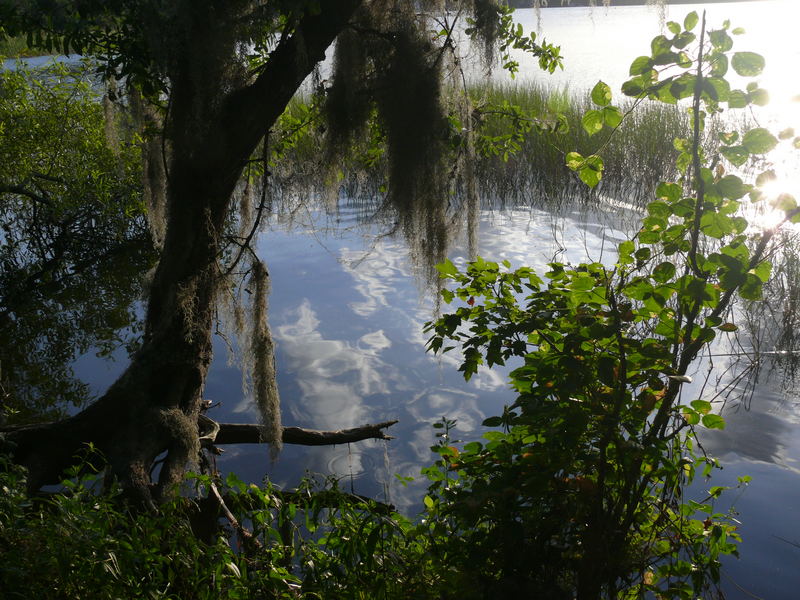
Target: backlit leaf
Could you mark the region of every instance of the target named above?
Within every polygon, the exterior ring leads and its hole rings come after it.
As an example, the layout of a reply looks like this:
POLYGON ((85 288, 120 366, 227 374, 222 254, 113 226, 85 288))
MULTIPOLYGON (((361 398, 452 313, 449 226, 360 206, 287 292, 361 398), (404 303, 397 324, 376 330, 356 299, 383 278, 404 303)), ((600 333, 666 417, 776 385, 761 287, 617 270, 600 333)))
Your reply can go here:
POLYGON ((735 52, 731 61, 731 65, 736 73, 741 76, 752 77, 760 75, 764 69, 765 63, 763 56, 752 52, 735 52))
POLYGON ((594 87, 591 92, 591 98, 594 103, 599 106, 606 106, 611 103, 612 95, 610 87, 600 80, 594 87))
POLYGON ((710 429, 725 429, 725 423, 724 419, 720 416, 716 414, 707 414, 702 417, 702 424, 706 427, 710 429))
POLYGON ((597 110, 589 110, 584 115, 582 119, 582 125, 585 131, 590 135, 594 135, 602 130, 604 121, 602 113, 597 110))
POLYGON ((744 148, 751 153, 758 154, 763 154, 769 152, 777 145, 778 141, 769 131, 764 128, 756 128, 745 133, 742 142, 744 148))

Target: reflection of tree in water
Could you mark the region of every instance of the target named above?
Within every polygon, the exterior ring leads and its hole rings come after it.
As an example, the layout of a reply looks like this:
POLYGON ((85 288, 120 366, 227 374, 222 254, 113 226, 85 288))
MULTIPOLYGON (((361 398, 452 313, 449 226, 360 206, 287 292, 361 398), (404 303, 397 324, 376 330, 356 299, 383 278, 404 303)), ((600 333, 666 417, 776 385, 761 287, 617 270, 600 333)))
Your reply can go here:
POLYGON ((69 406, 82 406, 89 398, 87 386, 74 378, 70 363, 88 350, 107 356, 121 346, 134 346, 139 322, 132 302, 140 296, 142 276, 154 260, 141 206, 139 149, 133 144, 107 138, 102 104, 87 78, 90 71, 53 65, 35 74, 21 70, 0 73, 0 121, 5 125, 0 141, 0 343, 0 375, 5 390, 6 418, 19 422, 60 415, 69 406))
MULTIPOLYGON (((723 402, 723 410, 729 413, 741 410, 749 411, 754 400, 759 403, 753 409, 763 413, 773 409, 780 409, 797 397, 800 373, 800 337, 797 330, 800 325, 800 259, 797 254, 800 235, 794 232, 780 232, 781 239, 771 260, 773 266, 771 280, 764 286, 762 300, 742 303, 735 309, 739 330, 724 340, 719 340, 707 357, 709 367, 704 390, 711 399, 723 402)), ((768 433, 765 429, 759 428, 762 434, 768 433)))

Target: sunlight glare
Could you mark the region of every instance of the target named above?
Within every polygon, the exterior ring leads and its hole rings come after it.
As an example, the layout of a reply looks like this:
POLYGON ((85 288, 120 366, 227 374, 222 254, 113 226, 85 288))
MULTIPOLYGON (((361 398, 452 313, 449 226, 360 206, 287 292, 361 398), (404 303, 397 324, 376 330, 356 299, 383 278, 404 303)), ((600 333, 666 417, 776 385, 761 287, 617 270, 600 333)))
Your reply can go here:
MULTIPOLYGON (((796 178, 779 177, 763 185, 759 188, 764 194, 764 200, 753 206, 753 215, 750 220, 753 226, 760 230, 765 230, 775 228, 783 222, 786 213, 777 207, 782 200, 788 200, 787 196, 796 199, 800 196, 800 183, 796 178)), ((797 225, 788 224, 796 229, 797 225)))

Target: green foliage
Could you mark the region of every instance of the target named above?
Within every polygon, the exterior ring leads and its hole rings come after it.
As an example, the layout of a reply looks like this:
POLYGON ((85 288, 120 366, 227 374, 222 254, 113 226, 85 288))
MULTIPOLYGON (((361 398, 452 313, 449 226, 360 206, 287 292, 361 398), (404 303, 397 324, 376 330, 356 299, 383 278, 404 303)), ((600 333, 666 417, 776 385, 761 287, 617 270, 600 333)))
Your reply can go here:
POLYGON ((272 598, 293 598, 298 582, 277 560, 283 557, 282 549, 272 548, 258 559, 270 561, 270 569, 261 569, 244 553, 233 550, 222 531, 206 542, 201 542, 192 528, 192 520, 200 517, 200 506, 193 500, 179 498, 160 507, 158 514, 134 510, 128 507, 116 491, 97 493, 97 475, 84 463, 67 474, 69 478, 64 481, 65 492, 46 498, 28 499, 24 489, 24 473, 4 460, 0 467, 0 487, 3 491, 0 513, 0 585, 6 598, 95 598, 99 600, 122 598, 184 598, 233 599, 257 597, 272 598))
MULTIPOLYGON (((481 368, 509 364, 517 401, 483 425, 500 428, 459 449, 445 441, 435 448, 440 457, 425 504, 434 519, 458 532, 458 544, 444 544, 463 588, 477 590, 475 597, 538 593, 547 597, 639 597, 649 592, 661 597, 690 598, 705 594, 719 582, 720 555, 735 553, 738 536, 733 519, 713 509, 722 488, 711 488, 702 503, 684 499, 682 489, 700 473, 707 477, 717 464, 713 458, 695 452, 695 426, 721 430, 725 423, 706 399, 681 400, 681 389, 693 360, 717 335, 737 330, 725 317, 736 297, 757 301, 770 274, 769 249, 774 230, 750 234, 739 203, 745 195, 757 202, 762 196, 757 188, 721 167, 739 136, 704 136, 705 116, 722 111, 731 96, 723 65, 732 62, 738 74, 759 73, 764 61, 752 53, 733 53, 727 26, 707 33, 704 21, 698 36, 690 32, 700 19, 691 13, 683 24, 667 24, 672 37, 655 37, 651 56, 635 60, 623 93, 668 104, 691 99, 692 135, 675 140, 680 181, 659 183, 636 238, 620 243, 615 265, 551 263, 545 274, 477 258, 461 271, 448 261, 438 269, 454 286, 442 292, 444 301, 458 307, 428 325, 430 351, 445 352, 461 346, 463 375, 467 380, 481 368)), ((788 142, 794 133, 775 136, 762 127, 745 131, 736 150, 744 161, 772 150, 781 139, 788 142)), ((567 164, 590 187, 600 182, 603 164, 598 155, 567 154, 567 164)), ((607 125, 600 112, 611 104, 610 93, 601 82, 592 92, 593 107, 582 120, 589 135, 607 125)), ((797 216, 797 203, 784 195, 774 204, 788 222, 797 216)))
POLYGON ((526 35, 521 24, 514 22, 513 15, 514 9, 506 4, 490 0, 475 1, 476 13, 474 17, 468 19, 468 26, 464 32, 473 39, 479 36, 486 36, 487 24, 491 23, 492 34, 487 41, 493 45, 497 42, 501 55, 500 60, 503 69, 510 73, 512 79, 518 73, 519 63, 511 57, 510 50, 520 50, 538 59, 539 67, 544 71, 552 73, 559 68, 563 69, 563 62, 560 53, 560 47, 548 43, 544 39, 540 44, 536 40, 537 36, 534 31, 526 35))
POLYGON ((10 37, 4 36, 1 27, 0 29, 0 57, 24 57, 36 55, 37 53, 29 49, 24 36, 10 37))
POLYGON ((21 420, 45 413, 52 418, 67 404, 79 405, 88 398, 84 386, 73 379, 68 363, 92 346, 99 355, 108 355, 122 344, 134 345, 138 319, 131 305, 140 292, 140 277, 154 259, 145 222, 141 188, 141 157, 138 142, 121 122, 107 122, 101 98, 92 83, 91 64, 72 66, 53 64, 34 71, 18 68, 0 72, 0 226, 3 230, 0 261, 0 376, 8 386, 10 408, 21 420))
POLYGON ((193 498, 177 498, 159 507, 157 514, 129 506, 116 489, 99 492, 99 478, 91 463, 102 464, 102 460, 90 447, 82 462, 66 474, 63 493, 32 499, 26 495, 24 472, 3 458, 0 467, 0 582, 6 598, 167 598, 228 599, 253 598, 437 598, 438 576, 427 557, 428 541, 410 521, 384 505, 340 491, 333 480, 318 484, 308 479, 294 492, 281 492, 268 484, 260 488, 230 475, 223 482, 206 475, 192 475, 185 482, 199 493, 193 498), (227 519, 212 496, 212 486, 229 509, 227 519))

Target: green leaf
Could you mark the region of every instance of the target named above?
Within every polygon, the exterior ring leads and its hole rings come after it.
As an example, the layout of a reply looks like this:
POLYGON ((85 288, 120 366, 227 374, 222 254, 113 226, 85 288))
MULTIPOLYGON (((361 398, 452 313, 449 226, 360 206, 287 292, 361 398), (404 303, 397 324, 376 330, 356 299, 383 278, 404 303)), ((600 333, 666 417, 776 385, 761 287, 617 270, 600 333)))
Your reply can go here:
MULTIPOLYGON (((676 64, 680 67, 686 69, 692 66, 693 62, 690 56, 685 52, 680 52, 677 59, 676 64)), ((719 73, 714 72, 713 75, 718 75, 719 73)), ((721 75, 725 75, 722 72, 721 75)))
POLYGON ((723 52, 729 51, 733 45, 733 41, 724 29, 709 31, 709 38, 713 46, 717 49, 723 52))
POLYGON ((648 56, 640 56, 635 59, 630 66, 629 73, 631 76, 635 76, 645 74, 651 70, 654 64, 652 59, 648 56))
POLYGON ((771 273, 772 268, 772 264, 768 261, 763 261, 754 268, 749 271, 758 277, 761 281, 765 283, 769 280, 771 273))
POLYGON ((740 288, 739 293, 743 299, 756 301, 761 299, 762 293, 763 283, 759 277, 751 273, 747 273, 745 281, 740 288))
POLYGON ((584 157, 580 153, 576 152, 569 152, 566 156, 566 165, 570 170, 576 171, 580 169, 583 165, 585 161, 584 157))
POLYGON ((623 93, 624 94, 631 97, 637 97, 641 95, 644 91, 645 86, 643 82, 640 77, 636 77, 623 83, 621 88, 623 93))
POLYGON ((596 186, 602 178, 602 174, 604 166, 602 159, 596 155, 592 155, 584 158, 578 152, 571 152, 567 154, 567 165, 572 171, 577 171, 580 178, 585 184, 592 188, 596 186))
POLYGON ((653 270, 652 276, 654 280, 660 283, 665 283, 669 281, 675 276, 676 268, 674 264, 670 262, 662 262, 653 270))
POLYGON ((681 31, 681 27, 679 23, 672 21, 670 21, 666 23, 667 29, 672 33, 676 35, 680 33, 681 31))
POLYGON ((727 101, 730 93, 730 87, 726 80, 715 77, 702 79, 702 86, 701 86, 703 95, 709 98, 715 102, 722 102, 727 101))
POLYGON ((604 121, 602 112, 595 110, 589 110, 584 115, 582 119, 582 126, 589 135, 594 135, 602 130, 604 121))
POLYGON ((698 399, 691 402, 691 406, 698 412, 705 415, 711 412, 712 406, 710 402, 705 400, 698 399))
POLYGON ((740 90, 732 90, 728 96, 728 106, 731 108, 745 108, 750 102, 749 95, 744 92, 740 90))
POLYGON ((797 208, 797 202, 795 198, 791 195, 787 193, 783 193, 778 196, 774 202, 775 208, 784 212, 788 212, 793 211, 797 208))
POLYGON ((633 262, 632 254, 635 249, 635 245, 633 241, 627 240, 620 243, 618 249, 618 260, 621 265, 632 264, 633 262))
POLYGON ((702 422, 705 427, 711 429, 719 429, 721 430, 725 428, 725 420, 720 416, 716 414, 707 414, 702 417, 702 422))
POLYGON ((756 178, 756 186, 761 187, 766 185, 777 180, 777 175, 774 169, 769 169, 759 174, 756 178))
POLYGON ((659 200, 665 200, 669 202, 676 202, 680 199, 681 193, 681 188, 678 184, 670 183, 660 182, 656 189, 656 195, 659 200))
POLYGON ((486 427, 497 427, 501 426, 503 422, 502 417, 497 416, 493 416, 488 418, 483 421, 482 425, 486 427))
POLYGON ((707 235, 714 238, 719 239, 731 233, 732 227, 731 219, 725 215, 713 212, 705 212, 701 218, 701 230, 707 235))
POLYGON ((711 75, 714 77, 724 77, 728 72, 729 62, 726 54, 720 54, 714 58, 711 68, 711 75))
POLYGON ((652 39, 651 44, 651 55, 654 60, 660 55, 662 54, 671 52, 672 44, 669 39, 662 35, 659 35, 652 39))
POLYGON ((765 66, 765 59, 759 54, 751 52, 737 52, 732 55, 731 66, 738 75, 746 77, 753 77, 761 74, 765 66))
POLYGON ((448 259, 441 263, 437 264, 436 267, 437 271, 439 272, 441 277, 446 278, 451 278, 458 274, 458 270, 454 264, 448 259))
POLYGON ((690 31, 697 25, 699 21, 699 17, 696 11, 692 11, 685 17, 684 22, 684 30, 690 31))
POLYGON ((608 106, 603 108, 602 112, 605 125, 614 128, 618 127, 622 121, 623 117, 622 113, 617 107, 608 106))
POLYGON ((653 60, 655 65, 663 66, 675 64, 679 60, 679 56, 677 53, 669 51, 671 52, 663 52, 655 56, 653 60))
POLYGON ((720 149, 721 154, 730 162, 735 166, 740 167, 748 160, 750 153, 744 146, 738 145, 736 146, 724 147, 720 149))
POLYGON ((749 152, 755 154, 764 154, 769 152, 778 144, 778 140, 765 128, 756 128, 745 133, 742 142, 743 147, 749 152))
POLYGON ((594 103, 595 104, 602 107, 607 106, 610 104, 612 97, 612 93, 610 87, 602 81, 598 81, 598 82, 591 91, 591 98, 594 103))
POLYGON ((596 187, 602 178, 602 171, 597 171, 593 169, 589 168, 584 168, 579 171, 579 177, 588 187, 592 188, 596 187))
POLYGON ((759 88, 751 91, 748 95, 750 102, 759 106, 765 106, 769 103, 770 99, 769 94, 766 90, 759 88))
POLYGON ((671 217, 672 213, 671 209, 667 203, 660 201, 653 201, 647 205, 647 210, 650 216, 665 218, 671 217))
POLYGON ((740 178, 734 175, 726 175, 716 184, 717 188, 725 198, 736 200, 744 196, 749 190, 747 186, 745 186, 740 178))
POLYGON ((721 331, 726 332, 734 332, 738 330, 738 328, 735 324, 731 323, 723 323, 717 328, 721 331))
POLYGON ((672 42, 672 46, 678 49, 683 49, 696 40, 696 35, 692 33, 688 32, 684 32, 674 38, 672 42))

